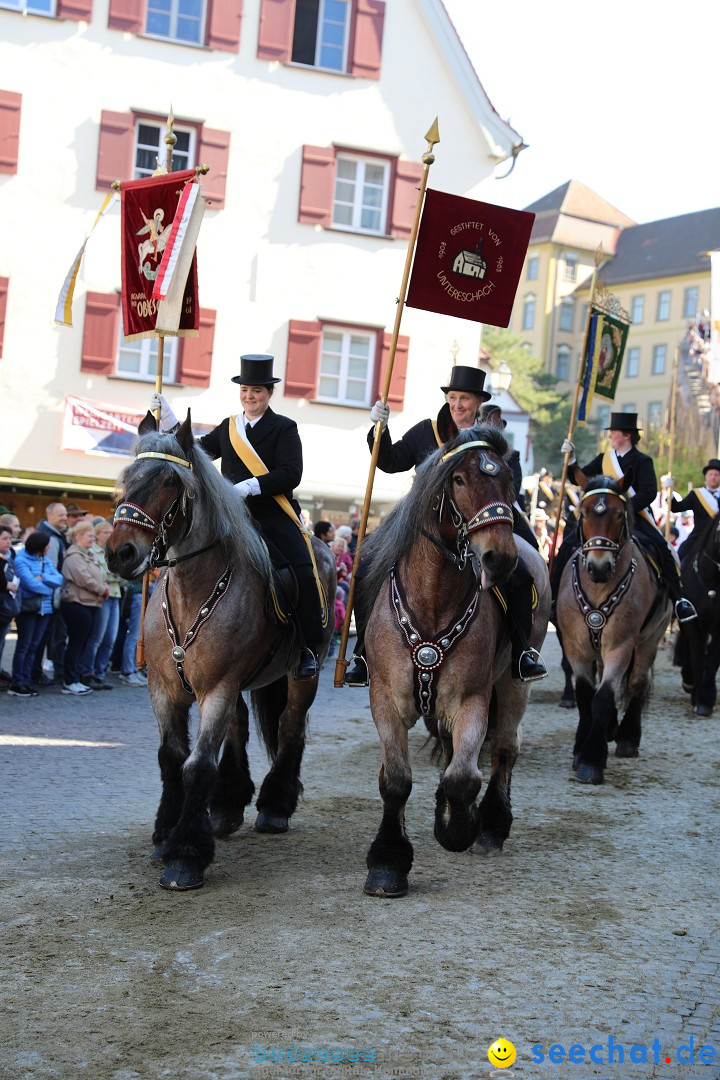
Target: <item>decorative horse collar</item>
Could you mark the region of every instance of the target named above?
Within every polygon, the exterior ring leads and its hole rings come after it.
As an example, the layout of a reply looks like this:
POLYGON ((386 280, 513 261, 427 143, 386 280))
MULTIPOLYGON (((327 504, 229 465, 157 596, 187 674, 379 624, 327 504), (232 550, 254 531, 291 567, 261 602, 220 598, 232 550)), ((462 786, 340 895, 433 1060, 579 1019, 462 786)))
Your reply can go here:
POLYGON ((166 629, 172 645, 172 658, 176 665, 176 670, 185 691, 190 694, 194 693, 185 675, 184 666, 187 651, 196 638, 201 627, 212 615, 217 605, 226 593, 232 574, 233 569, 231 565, 226 566, 208 598, 202 605, 186 633, 182 643, 178 645, 177 632, 171 615, 167 584, 169 579, 166 575, 163 579, 162 586, 163 593, 162 600, 162 610, 166 629))
POLYGON ((578 566, 580 552, 576 552, 573 557, 572 564, 572 583, 576 601, 585 619, 588 628, 591 645, 595 651, 600 652, 602 631, 614 610, 623 598, 627 591, 637 568, 637 562, 635 558, 631 559, 630 564, 624 575, 611 594, 596 609, 591 605, 584 593, 580 584, 578 566))
POLYGON ((432 639, 418 627, 418 619, 409 607, 394 566, 390 572, 390 601, 395 613, 399 627, 411 652, 414 673, 413 692, 416 707, 423 716, 433 716, 437 697, 437 682, 441 668, 451 647, 466 633, 476 614, 479 600, 479 590, 474 582, 465 598, 465 612, 432 639))

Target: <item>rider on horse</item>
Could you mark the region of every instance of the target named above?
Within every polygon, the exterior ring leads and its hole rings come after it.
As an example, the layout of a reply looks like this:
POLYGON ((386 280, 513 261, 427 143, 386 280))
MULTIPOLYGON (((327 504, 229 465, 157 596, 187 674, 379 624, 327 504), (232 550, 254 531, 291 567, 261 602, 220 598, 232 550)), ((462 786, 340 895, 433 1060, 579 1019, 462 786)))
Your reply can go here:
MULTIPOLYGON (((436 420, 426 419, 413 426, 398 442, 393 443, 387 427, 390 409, 379 400, 369 414, 374 425, 380 420, 383 426, 377 466, 386 473, 405 472, 418 465, 431 453, 457 435, 458 431, 482 423, 505 427, 499 407, 493 405, 484 416, 481 407, 492 396, 484 390, 485 371, 470 366, 454 366, 449 384, 440 388, 446 396, 446 402, 441 408, 436 420)), ((508 631, 511 639, 513 676, 524 681, 540 680, 548 674, 541 656, 528 642, 532 621, 532 577, 520 558, 508 585, 508 631)), ((363 651, 366 614, 359 603, 355 611, 357 635, 353 666, 347 670, 344 682, 352 686, 367 686, 367 669, 363 651)), ((537 544, 528 523, 516 506, 513 530, 537 548, 537 544)), ((508 458, 516 488, 523 479, 518 456, 511 452, 508 458)), ((375 427, 368 433, 368 446, 373 450, 375 427)), ((356 573, 358 586, 361 579, 356 573)))
MULTIPOLYGON (((576 464, 574 444, 568 439, 563 442, 561 451, 571 455, 568 476, 571 482, 583 486, 590 477, 604 475, 619 479, 632 471, 632 485, 629 489, 630 501, 634 511, 634 533, 654 562, 673 602, 678 622, 685 622, 698 616, 693 605, 681 595, 679 569, 670 547, 657 526, 649 508, 657 495, 657 481, 652 458, 636 449, 641 437, 637 424, 637 413, 618 413, 612 412, 608 429, 611 449, 598 455, 582 469, 576 464)), ((563 569, 580 544, 577 527, 566 533, 554 564, 552 577, 553 597, 556 598, 563 569)))
MULTIPOLYGON (((694 554, 694 548, 702 526, 709 520, 715 518, 720 508, 720 459, 714 458, 703 468, 704 486, 693 490, 682 500, 673 492, 671 502, 671 511, 676 514, 693 511, 694 528, 678 549, 678 556, 683 563, 694 554)), ((672 487, 673 479, 668 477, 668 484, 672 487)))
MULTIPOLYGON (((303 466, 302 447, 296 423, 291 419, 274 413, 269 404, 275 385, 282 380, 272 375, 273 357, 264 355, 242 355, 240 375, 231 379, 240 386, 241 413, 226 418, 214 429, 197 441, 212 459, 221 458, 221 472, 234 486, 240 496, 247 500, 248 509, 261 528, 261 532, 292 566, 298 583, 299 593, 297 616, 303 645, 295 679, 314 678, 318 672, 317 658, 323 635, 321 607, 310 550, 303 535, 299 504, 293 499, 293 490, 301 480, 303 466), (284 511, 274 496, 284 496, 297 516, 297 521, 284 511), (253 459, 259 459, 266 471, 253 466, 253 459)), ((170 431, 179 423, 164 395, 156 393, 152 395, 151 410, 161 409, 161 424, 170 431)))

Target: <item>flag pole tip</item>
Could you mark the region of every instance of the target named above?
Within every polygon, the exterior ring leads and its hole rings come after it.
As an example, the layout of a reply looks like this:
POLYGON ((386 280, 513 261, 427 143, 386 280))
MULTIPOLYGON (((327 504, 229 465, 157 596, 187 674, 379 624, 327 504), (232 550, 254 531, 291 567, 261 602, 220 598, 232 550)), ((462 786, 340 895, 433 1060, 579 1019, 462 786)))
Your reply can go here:
POLYGON ((440 141, 438 120, 437 116, 425 136, 425 138, 429 145, 428 149, 431 151, 433 146, 440 141))

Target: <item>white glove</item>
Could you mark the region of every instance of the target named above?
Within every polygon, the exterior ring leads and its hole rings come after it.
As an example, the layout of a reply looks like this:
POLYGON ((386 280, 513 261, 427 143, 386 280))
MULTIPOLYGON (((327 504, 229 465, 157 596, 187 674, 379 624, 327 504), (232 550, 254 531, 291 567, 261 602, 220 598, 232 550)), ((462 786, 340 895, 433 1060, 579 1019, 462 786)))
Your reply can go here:
POLYGON ((174 427, 178 424, 178 420, 167 400, 161 393, 153 392, 151 399, 150 409, 155 415, 160 409, 160 426, 165 429, 170 429, 174 427))
POLYGON ((673 489, 675 485, 675 478, 669 474, 666 474, 661 477, 661 483, 664 488, 669 488, 673 489))
POLYGON ((251 480, 244 480, 234 485, 235 489, 238 493, 240 497, 244 499, 253 494, 253 488, 251 480))
POLYGON ((570 455, 569 464, 573 464, 576 460, 575 447, 574 443, 568 439, 565 439, 562 444, 561 448, 561 452, 563 455, 568 454, 570 455))
POLYGON ((370 413, 370 417, 372 422, 376 424, 379 420, 382 424, 382 428, 385 429, 388 423, 390 414, 390 409, 387 404, 383 404, 381 400, 378 400, 373 407, 370 413))

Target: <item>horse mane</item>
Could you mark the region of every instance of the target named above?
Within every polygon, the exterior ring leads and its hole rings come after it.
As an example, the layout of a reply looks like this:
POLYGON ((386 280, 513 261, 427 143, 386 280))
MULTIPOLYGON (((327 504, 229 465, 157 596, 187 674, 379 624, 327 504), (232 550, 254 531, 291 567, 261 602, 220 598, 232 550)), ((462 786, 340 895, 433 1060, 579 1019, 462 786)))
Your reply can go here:
POLYGON ((363 580, 365 596, 368 609, 372 606, 392 567, 416 545, 418 536, 431 520, 437 509, 434 505, 436 497, 443 489, 449 474, 458 466, 457 456, 443 462, 443 456, 454 449, 472 441, 480 439, 486 442, 503 458, 508 449, 507 441, 499 429, 488 425, 479 425, 460 431, 457 436, 427 456, 417 468, 411 489, 395 506, 367 540, 368 567, 363 580))
POLYGON ((134 460, 118 476, 117 489, 118 501, 130 501, 142 506, 149 490, 156 490, 172 480, 178 481, 188 497, 192 522, 193 543, 198 546, 216 540, 226 561, 233 564, 249 563, 261 576, 267 572, 268 560, 267 551, 244 501, 236 492, 233 486, 214 466, 210 456, 195 442, 188 454, 172 433, 149 432, 138 439, 136 454, 150 452, 168 454, 191 461, 192 470, 174 462, 157 459, 134 460))
POLYGON ((589 495, 600 489, 607 489, 615 493, 620 497, 625 498, 625 506, 629 532, 632 532, 635 521, 635 514, 630 497, 619 490, 618 480, 614 477, 600 474, 592 476, 587 480, 583 490, 583 495, 589 495))

